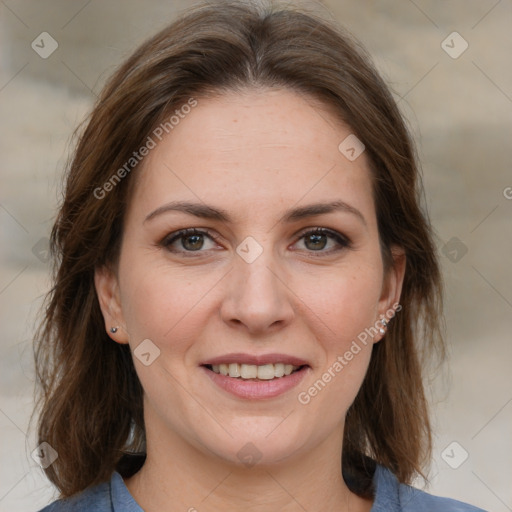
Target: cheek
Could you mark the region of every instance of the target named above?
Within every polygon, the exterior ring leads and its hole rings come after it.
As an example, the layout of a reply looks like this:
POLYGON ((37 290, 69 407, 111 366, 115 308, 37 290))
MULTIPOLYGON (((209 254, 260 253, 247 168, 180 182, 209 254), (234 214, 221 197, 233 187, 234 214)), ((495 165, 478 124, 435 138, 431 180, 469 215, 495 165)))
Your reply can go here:
POLYGON ((358 267, 350 268, 341 268, 337 271, 331 271, 323 276, 313 275, 301 277, 299 295, 302 299, 305 306, 304 314, 309 320, 310 326, 317 326, 316 330, 320 330, 326 335, 322 337, 330 349, 343 349, 346 343, 357 337, 363 330, 375 324, 381 288, 382 277, 379 264, 358 267))
POLYGON ((122 285, 122 308, 131 343, 136 344, 147 337, 162 349, 172 344, 173 351, 183 351, 192 341, 204 322, 209 301, 211 300, 210 294, 219 280, 215 273, 196 275, 186 274, 166 266, 134 265, 130 268, 126 268, 122 285))
MULTIPOLYGON (((314 334, 320 349, 314 378, 299 390, 297 398, 299 403, 308 408, 313 416, 322 415, 324 419, 324 428, 328 430, 334 428, 336 424, 343 422, 347 411, 354 400, 360 388, 368 367, 373 347, 371 329, 375 324, 377 308, 381 289, 375 285, 378 281, 378 271, 368 269, 364 272, 361 268, 361 273, 353 274, 340 272, 324 282, 321 293, 309 293, 302 316, 308 324, 308 328, 314 334)), ((303 291, 315 289, 311 283, 303 282, 303 291)))

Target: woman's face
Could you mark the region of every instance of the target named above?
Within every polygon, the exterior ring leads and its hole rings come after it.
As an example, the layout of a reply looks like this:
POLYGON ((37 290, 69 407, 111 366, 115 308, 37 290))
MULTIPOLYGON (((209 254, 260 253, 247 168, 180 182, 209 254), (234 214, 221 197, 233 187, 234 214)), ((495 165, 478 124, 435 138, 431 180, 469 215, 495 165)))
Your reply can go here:
POLYGON ((118 325, 119 331, 111 336, 119 343, 129 343, 145 394, 145 418, 149 444, 156 437, 187 445, 203 454, 238 463, 251 462, 269 463, 300 456, 328 440, 340 447, 345 416, 363 381, 374 343, 381 339, 378 320, 389 313, 398 300, 403 272, 403 258, 398 258, 395 269, 384 273, 368 161, 364 152, 358 158, 349 141, 337 148, 352 132, 315 100, 290 91, 261 89, 197 100, 197 105, 179 119, 143 161, 126 218, 119 263, 115 275, 98 270, 96 284, 107 328, 118 325), (291 370, 300 369, 287 376, 276 376, 291 370))

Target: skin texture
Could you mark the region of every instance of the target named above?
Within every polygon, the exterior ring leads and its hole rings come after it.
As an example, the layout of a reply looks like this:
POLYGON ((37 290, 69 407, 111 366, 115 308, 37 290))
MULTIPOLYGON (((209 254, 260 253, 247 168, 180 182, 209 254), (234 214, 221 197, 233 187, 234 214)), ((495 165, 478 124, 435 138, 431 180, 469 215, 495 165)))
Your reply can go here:
POLYGON ((198 100, 198 104, 146 157, 128 210, 119 261, 116 270, 97 269, 96 286, 107 328, 119 326, 112 339, 135 348, 147 338, 161 351, 159 357, 147 367, 134 357, 137 372, 143 386, 148 459, 142 469, 125 483, 145 511, 200 510, 331 510, 362 511, 371 509, 371 503, 350 493, 341 476, 340 462, 345 414, 359 390, 370 360, 372 345, 383 337, 378 333, 306 406, 298 402, 298 393, 308 390, 365 329, 374 325, 399 299, 405 264, 403 253, 395 248, 393 269, 384 272, 371 189, 371 178, 365 153, 351 163, 337 147, 352 132, 316 100, 288 90, 251 89, 198 100), (263 400, 238 399, 214 385, 200 366, 204 360, 232 352, 290 354, 307 360, 310 367, 300 385, 280 396, 263 400), (230 221, 200 218, 186 212, 166 211, 144 221, 153 211, 172 201, 188 201, 226 210, 230 221), (289 221, 280 220, 290 209, 341 200, 360 212, 364 220, 352 212, 336 211, 289 221), (216 239, 205 238, 201 250, 187 252, 179 238, 166 248, 161 242, 167 235, 185 228, 207 229, 216 239), (316 245, 303 233, 317 227, 330 229, 351 240, 347 248, 327 236, 316 245), (238 245, 250 235, 264 251, 250 264, 235 252, 238 245), (256 465, 247 468, 236 454, 250 442, 261 457, 256 465))

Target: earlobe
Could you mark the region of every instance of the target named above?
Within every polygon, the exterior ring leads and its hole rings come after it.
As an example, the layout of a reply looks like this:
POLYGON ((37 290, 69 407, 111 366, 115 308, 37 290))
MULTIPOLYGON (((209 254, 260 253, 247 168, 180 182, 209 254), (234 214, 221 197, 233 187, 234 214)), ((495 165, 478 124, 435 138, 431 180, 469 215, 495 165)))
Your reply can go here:
POLYGON ((118 343, 127 344, 129 340, 125 326, 122 310, 119 289, 117 278, 114 273, 108 267, 100 267, 95 270, 95 287, 105 324, 105 329, 111 339, 118 343))

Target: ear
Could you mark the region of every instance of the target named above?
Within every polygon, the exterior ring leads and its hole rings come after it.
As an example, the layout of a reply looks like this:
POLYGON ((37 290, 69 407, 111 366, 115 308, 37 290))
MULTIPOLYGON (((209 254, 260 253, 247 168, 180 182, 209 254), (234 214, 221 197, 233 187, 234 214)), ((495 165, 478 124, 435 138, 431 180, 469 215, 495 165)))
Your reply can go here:
MULTIPOLYGON (((381 295, 378 306, 378 318, 376 319, 379 328, 387 328, 380 322, 383 318, 389 324, 396 312, 401 309, 400 303, 400 299, 406 266, 406 257, 404 249, 395 245, 391 249, 392 262, 390 266, 385 272, 382 286, 381 295)), ((383 338, 384 334, 379 333, 373 340, 376 342, 383 338)))
POLYGON ((105 328, 109 337, 118 343, 127 344, 129 339, 122 311, 118 281, 114 272, 105 266, 96 269, 94 278, 96 291, 103 316, 105 324, 105 328), (112 328, 117 329, 115 333, 111 331, 112 328))

